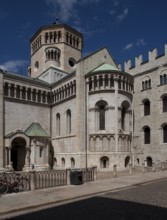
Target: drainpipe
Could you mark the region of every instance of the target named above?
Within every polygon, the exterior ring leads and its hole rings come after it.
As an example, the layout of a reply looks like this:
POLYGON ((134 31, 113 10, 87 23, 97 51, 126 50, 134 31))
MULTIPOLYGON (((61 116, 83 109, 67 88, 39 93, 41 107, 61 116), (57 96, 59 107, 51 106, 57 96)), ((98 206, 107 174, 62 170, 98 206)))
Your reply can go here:
POLYGON ((88 151, 87 147, 88 149, 88 142, 87 144, 88 138, 88 120, 87 122, 88 118, 87 120, 88 112, 87 114, 88 108, 87 110, 88 104, 87 103, 88 99, 87 88, 87 82, 85 78, 85 158, 86 156, 85 160, 86 158, 85 164, 86 162, 86 170, 88 166, 88 157, 87 159, 88 155, 87 149, 88 151))

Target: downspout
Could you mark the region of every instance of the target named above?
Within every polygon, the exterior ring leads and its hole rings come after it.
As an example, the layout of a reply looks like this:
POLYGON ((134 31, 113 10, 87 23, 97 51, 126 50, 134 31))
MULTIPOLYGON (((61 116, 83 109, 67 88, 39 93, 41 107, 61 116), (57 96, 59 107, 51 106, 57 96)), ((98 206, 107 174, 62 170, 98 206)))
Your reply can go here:
POLYGON ((87 102, 88 98, 87 97, 87 82, 85 77, 85 158, 86 156, 85 160, 86 166, 86 170, 88 167, 88 157, 87 159, 88 155, 88 151, 87 153, 88 147, 88 142, 87 144, 88 138, 88 131, 87 127, 88 129, 87 116, 88 116, 87 111, 88 111, 87 106, 88 108, 87 102))
MULTIPOLYGON (((132 140, 131 144, 132 158, 132 167, 134 168, 135 165, 134 160, 134 155, 135 157, 134 153, 135 155, 134 148, 134 103, 133 98, 134 90, 133 88, 132 95, 132 140)), ((134 87, 134 83, 133 81, 133 85, 134 87)))
MULTIPOLYGON (((52 133, 52 100, 50 100, 50 106, 49 104, 50 110, 50 137, 49 150, 49 158, 47 159, 51 159, 50 158, 51 151, 50 153, 51 149, 52 133)), ((52 167, 54 164, 53 165, 54 155, 52 155, 52 167)), ((49 162, 51 162, 50 160, 49 162)), ((53 152, 54 154, 54 151, 53 152)))

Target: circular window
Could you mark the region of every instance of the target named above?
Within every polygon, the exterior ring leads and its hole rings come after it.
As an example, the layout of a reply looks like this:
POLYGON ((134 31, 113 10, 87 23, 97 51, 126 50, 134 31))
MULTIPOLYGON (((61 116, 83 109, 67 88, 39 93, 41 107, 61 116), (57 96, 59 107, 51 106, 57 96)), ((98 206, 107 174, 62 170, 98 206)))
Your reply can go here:
POLYGON ((40 62, 36 61, 34 66, 34 70, 37 71, 39 67, 39 63, 40 62))
POLYGON ((70 58, 69 61, 69 65, 72 67, 74 67, 76 63, 76 60, 74 58, 70 58))

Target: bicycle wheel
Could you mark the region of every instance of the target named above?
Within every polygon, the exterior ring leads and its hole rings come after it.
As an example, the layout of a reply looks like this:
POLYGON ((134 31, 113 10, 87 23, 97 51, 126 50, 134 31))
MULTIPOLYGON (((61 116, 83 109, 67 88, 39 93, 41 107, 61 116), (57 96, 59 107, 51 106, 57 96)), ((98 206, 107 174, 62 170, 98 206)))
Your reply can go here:
POLYGON ((0 181, 0 195, 6 194, 8 191, 8 186, 7 182, 0 181))
POLYGON ((19 181, 19 187, 20 191, 28 191, 30 188, 29 180, 26 178, 21 178, 19 181))

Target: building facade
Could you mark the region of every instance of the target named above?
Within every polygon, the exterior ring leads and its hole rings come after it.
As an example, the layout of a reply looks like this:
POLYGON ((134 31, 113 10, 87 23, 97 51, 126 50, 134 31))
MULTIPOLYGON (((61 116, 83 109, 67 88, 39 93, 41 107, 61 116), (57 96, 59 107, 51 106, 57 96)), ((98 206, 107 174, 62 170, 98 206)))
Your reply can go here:
POLYGON ((118 66, 106 48, 102 48, 83 58, 82 55, 83 41, 83 37, 81 33, 65 24, 57 24, 57 23, 40 28, 30 40, 31 50, 31 64, 28 68, 28 76, 24 76, 3 70, 0 71, 0 167, 12 166, 16 170, 29 170, 32 165, 37 169, 80 168, 93 166, 97 166, 99 171, 111 171, 116 163, 119 170, 124 170, 130 162, 135 166, 139 166, 144 162, 151 166, 153 162, 156 163, 166 161, 167 125, 165 117, 167 111, 166 74, 166 69, 167 59, 166 52, 163 56, 157 57, 156 51, 149 52, 149 61, 143 63, 142 56, 136 59, 136 66, 131 68, 131 61, 126 62, 124 71, 118 66))

